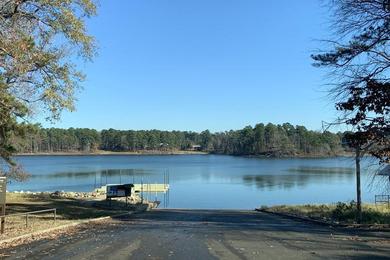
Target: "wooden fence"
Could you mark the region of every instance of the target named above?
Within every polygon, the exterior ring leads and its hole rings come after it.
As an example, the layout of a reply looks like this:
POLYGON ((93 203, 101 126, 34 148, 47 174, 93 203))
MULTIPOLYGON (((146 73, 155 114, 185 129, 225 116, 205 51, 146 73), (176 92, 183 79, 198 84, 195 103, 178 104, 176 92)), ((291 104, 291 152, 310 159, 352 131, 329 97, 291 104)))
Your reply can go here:
MULTIPOLYGON (((20 217, 24 218, 25 220, 25 227, 27 228, 29 225, 29 220, 30 216, 42 213, 51 212, 53 212, 53 220, 55 225, 57 217, 57 212, 56 208, 51 208, 53 209, 48 209, 35 211, 20 213, 6 215, 2 215, 0 216, 1 220, 1 222, 5 224, 7 218, 20 217)), ((2 228, 1 233, 4 233, 4 228, 2 228)))

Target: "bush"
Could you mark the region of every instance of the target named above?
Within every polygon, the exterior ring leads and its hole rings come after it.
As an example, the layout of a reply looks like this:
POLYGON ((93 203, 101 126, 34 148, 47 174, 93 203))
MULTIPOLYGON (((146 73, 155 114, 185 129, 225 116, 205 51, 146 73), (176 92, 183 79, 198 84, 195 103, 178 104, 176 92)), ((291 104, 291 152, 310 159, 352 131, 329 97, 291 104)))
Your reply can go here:
MULTIPOLYGON (((357 206, 355 201, 351 201, 350 203, 346 203, 338 202, 335 208, 331 211, 331 215, 332 219, 337 221, 348 222, 350 223, 355 221, 357 214, 357 206)), ((376 208, 367 205, 363 205, 362 212, 362 223, 373 224, 390 224, 390 213, 384 210, 380 210, 380 207, 376 208)))
POLYGON ((354 201, 349 202, 351 203, 347 203, 339 202, 337 203, 335 209, 332 210, 331 215, 332 219, 339 221, 346 221, 355 219, 357 214, 356 202, 354 201))

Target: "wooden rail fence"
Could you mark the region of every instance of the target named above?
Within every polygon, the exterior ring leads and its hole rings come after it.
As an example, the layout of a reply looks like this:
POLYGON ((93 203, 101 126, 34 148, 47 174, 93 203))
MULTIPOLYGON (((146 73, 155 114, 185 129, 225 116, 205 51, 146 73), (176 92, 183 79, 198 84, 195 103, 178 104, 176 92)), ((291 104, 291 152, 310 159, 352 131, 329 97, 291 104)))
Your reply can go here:
MULTIPOLYGON (((54 224, 56 223, 57 216, 57 212, 56 208, 51 208, 53 209, 48 209, 35 211, 20 213, 5 215, 1 215, 0 218, 2 223, 5 223, 6 218, 15 217, 25 217, 25 227, 27 228, 29 224, 29 216, 41 213, 49 212, 53 212, 53 216, 54 224)), ((4 233, 4 228, 2 225, 1 232, 2 233, 4 233)))

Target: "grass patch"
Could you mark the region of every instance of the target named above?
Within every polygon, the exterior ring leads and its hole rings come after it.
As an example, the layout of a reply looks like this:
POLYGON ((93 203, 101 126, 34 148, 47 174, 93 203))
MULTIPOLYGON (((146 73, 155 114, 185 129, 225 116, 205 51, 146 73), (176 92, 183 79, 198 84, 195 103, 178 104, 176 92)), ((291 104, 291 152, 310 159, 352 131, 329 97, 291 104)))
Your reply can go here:
POLYGON ((82 199, 55 197, 47 193, 30 194, 12 193, 7 193, 6 215, 35 211, 53 208, 57 208, 57 215, 56 222, 54 222, 54 215, 52 212, 48 213, 41 213, 29 216, 28 221, 28 226, 26 227, 26 216, 18 216, 6 218, 6 226, 5 233, 0 236, 0 240, 29 233, 40 230, 84 220, 101 217, 119 214, 140 209, 143 205, 132 205, 126 208, 123 201, 113 201, 111 206, 105 201, 82 199))
MULTIPOLYGON (((284 205, 268 207, 264 206, 260 208, 271 212, 284 213, 300 216, 314 218, 312 219, 331 221, 346 224, 352 224, 356 223, 356 219, 357 211, 355 202, 345 203, 339 202, 335 204, 323 204, 293 205, 284 205)), ((384 204, 362 204, 362 224, 390 224, 390 208, 384 204)))

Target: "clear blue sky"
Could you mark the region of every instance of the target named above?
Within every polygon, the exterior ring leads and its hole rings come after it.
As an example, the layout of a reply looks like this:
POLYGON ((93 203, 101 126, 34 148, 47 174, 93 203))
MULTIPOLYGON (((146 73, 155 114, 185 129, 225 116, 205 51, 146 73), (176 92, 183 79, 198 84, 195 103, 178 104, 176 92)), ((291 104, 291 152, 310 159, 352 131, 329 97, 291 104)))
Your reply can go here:
POLYGON ((247 0, 100 0, 99 15, 88 21, 89 32, 96 37, 100 51, 93 63, 86 64, 81 67, 87 75, 87 81, 83 83, 84 89, 78 94, 77 111, 72 113, 64 113, 61 121, 55 124, 43 123, 46 127, 84 127, 100 129, 113 128, 120 129, 203 130, 220 131, 241 128, 261 122, 300 124, 314 130, 320 130, 322 120, 329 121, 336 117, 336 112, 323 91, 326 80, 324 72, 311 66, 310 54, 320 45, 316 40, 328 36, 327 10, 321 7, 320 0, 305 0, 295 1, 287 0, 271 1, 247 0))

